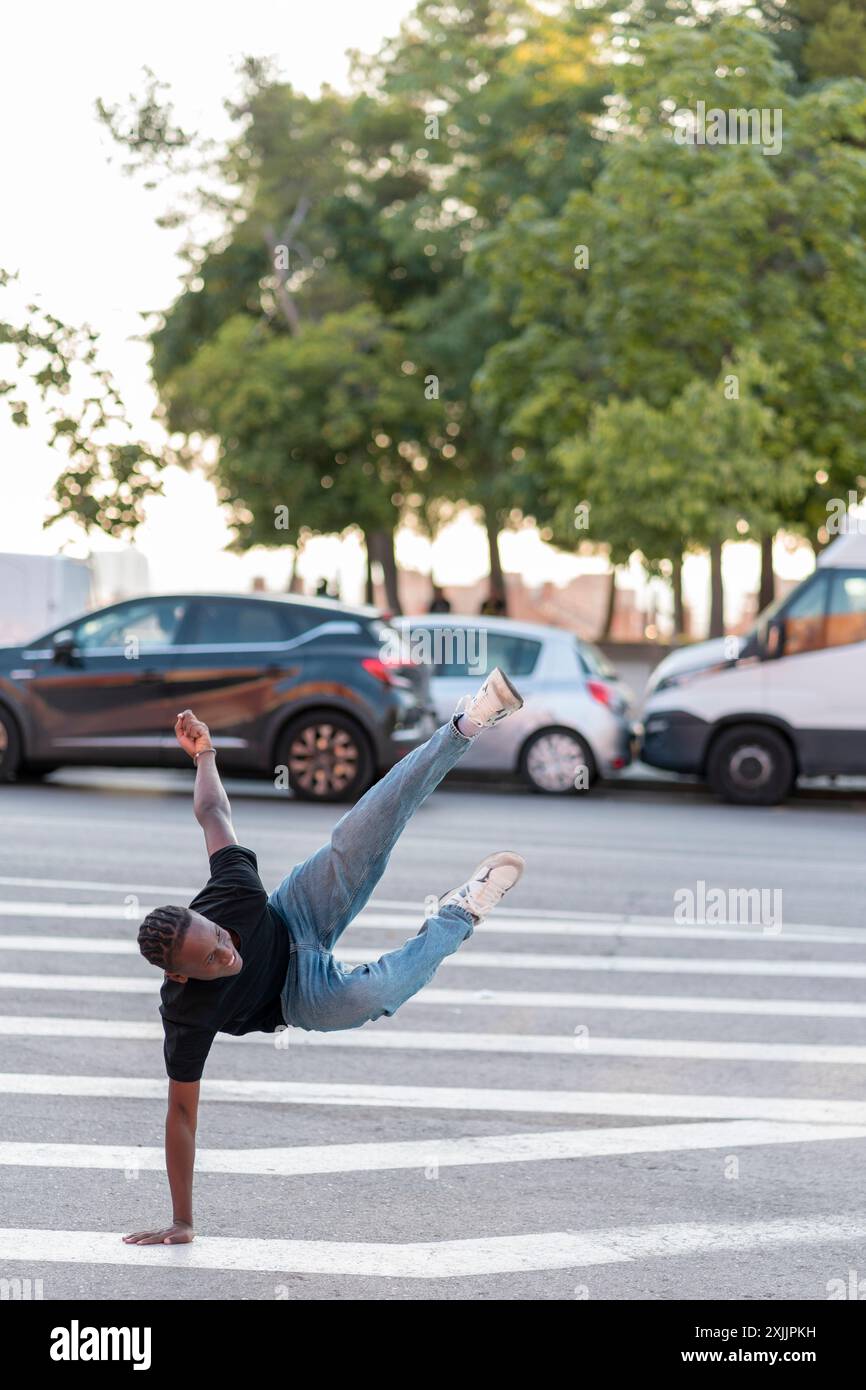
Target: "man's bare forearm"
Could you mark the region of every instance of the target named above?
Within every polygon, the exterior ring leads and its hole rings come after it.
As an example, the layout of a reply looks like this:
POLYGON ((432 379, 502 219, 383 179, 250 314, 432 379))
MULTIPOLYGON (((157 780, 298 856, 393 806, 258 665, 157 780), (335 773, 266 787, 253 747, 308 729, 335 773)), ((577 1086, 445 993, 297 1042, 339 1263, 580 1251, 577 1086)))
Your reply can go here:
POLYGON ((231 809, 216 766, 216 754, 207 725, 196 717, 191 710, 185 710, 176 717, 175 733, 180 745, 196 763, 196 775, 194 791, 194 813, 204 833, 207 850, 209 855, 237 842, 231 819, 231 809))
POLYGON ((193 1180, 196 1143, 194 1127, 187 1116, 177 1108, 171 1106, 167 1113, 165 1131, 165 1146, 166 1166, 172 1202, 174 1221, 193 1225, 192 1206, 193 1180))
POLYGON ((221 781, 216 764, 216 754, 212 752, 204 752, 197 758, 194 794, 194 812, 199 823, 203 824, 205 819, 211 818, 216 814, 222 815, 226 820, 231 821, 231 810, 229 800, 221 781))

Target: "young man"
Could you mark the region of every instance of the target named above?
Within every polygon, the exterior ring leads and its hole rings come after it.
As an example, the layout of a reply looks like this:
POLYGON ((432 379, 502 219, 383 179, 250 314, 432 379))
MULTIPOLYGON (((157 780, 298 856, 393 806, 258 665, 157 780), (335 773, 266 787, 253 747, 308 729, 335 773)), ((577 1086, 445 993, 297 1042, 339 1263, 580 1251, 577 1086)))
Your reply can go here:
POLYGON ((269 896, 258 875, 256 854, 237 843, 228 800, 216 768, 216 753, 207 728, 189 709, 178 715, 175 736, 196 764, 194 810, 205 837, 212 876, 188 908, 168 905, 152 911, 137 934, 142 955, 165 973, 160 1007, 165 1033, 164 1053, 169 1089, 165 1136, 166 1166, 173 1206, 173 1223, 162 1229, 136 1232, 122 1238, 130 1244, 183 1243, 193 1240, 192 1193, 200 1078, 216 1033, 273 1032, 287 1025, 318 1031, 349 1029, 394 1012, 429 981, 444 958, 455 950, 521 877, 525 861, 511 851, 489 854, 466 883, 439 898, 439 908, 403 947, 353 969, 335 961, 332 948, 368 900, 408 819, 467 750, 472 739, 522 706, 523 699, 497 667, 474 697, 463 697, 450 721, 396 765, 337 822, 328 844, 297 866, 269 896))

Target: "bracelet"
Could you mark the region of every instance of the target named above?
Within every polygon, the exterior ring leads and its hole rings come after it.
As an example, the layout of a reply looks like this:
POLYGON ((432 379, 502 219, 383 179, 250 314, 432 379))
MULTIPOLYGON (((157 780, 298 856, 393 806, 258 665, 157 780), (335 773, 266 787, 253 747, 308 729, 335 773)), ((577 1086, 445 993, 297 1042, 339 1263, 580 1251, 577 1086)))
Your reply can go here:
POLYGON ((197 767, 197 759, 205 752, 212 752, 216 753, 216 748, 212 745, 208 747, 200 750, 193 755, 193 760, 197 767))

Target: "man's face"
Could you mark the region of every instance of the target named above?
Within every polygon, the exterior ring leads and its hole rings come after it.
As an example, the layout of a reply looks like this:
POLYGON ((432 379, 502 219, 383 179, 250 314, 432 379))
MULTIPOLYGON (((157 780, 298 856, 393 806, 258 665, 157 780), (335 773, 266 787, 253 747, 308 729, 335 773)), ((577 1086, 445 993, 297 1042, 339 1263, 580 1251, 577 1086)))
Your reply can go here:
POLYGON ((242 968, 243 962, 238 950, 240 940, 237 934, 222 928, 217 924, 193 911, 191 915, 191 921, 180 948, 176 951, 172 960, 172 969, 165 972, 168 978, 179 983, 185 983, 187 979, 212 980, 238 974, 242 968))

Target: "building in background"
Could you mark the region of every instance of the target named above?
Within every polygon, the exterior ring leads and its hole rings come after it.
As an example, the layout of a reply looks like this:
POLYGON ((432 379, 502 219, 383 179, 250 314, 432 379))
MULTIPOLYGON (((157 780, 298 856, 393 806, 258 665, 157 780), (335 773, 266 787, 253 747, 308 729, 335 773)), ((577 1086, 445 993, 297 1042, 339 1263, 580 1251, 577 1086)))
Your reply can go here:
POLYGON ((93 606, 101 606, 150 593, 150 575, 148 562, 145 556, 134 547, 130 546, 120 550, 91 552, 90 560, 93 577, 93 606))
POLYGON ((0 644, 15 644, 27 641, 88 611, 94 604, 93 577, 89 561, 62 555, 6 554, 0 554, 0 644))

